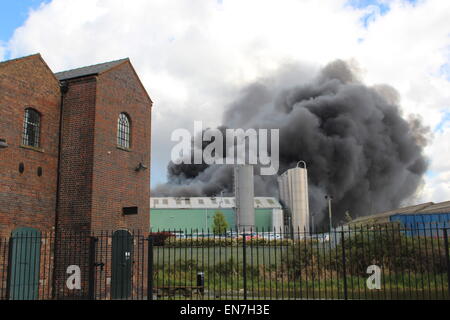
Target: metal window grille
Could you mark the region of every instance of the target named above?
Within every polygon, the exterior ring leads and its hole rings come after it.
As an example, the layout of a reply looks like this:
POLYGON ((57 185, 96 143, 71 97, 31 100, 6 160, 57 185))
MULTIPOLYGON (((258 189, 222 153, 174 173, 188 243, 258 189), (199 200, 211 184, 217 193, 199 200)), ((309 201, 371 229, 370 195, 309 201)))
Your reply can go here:
POLYGON ((130 123, 129 119, 127 115, 123 113, 122 112, 119 116, 118 123, 118 131, 117 140, 118 146, 125 148, 129 148, 130 146, 130 123))
POLYGON ((26 146, 39 147, 40 131, 40 117, 39 113, 35 110, 28 107, 25 111, 24 121, 23 125, 23 129, 22 144, 26 146))

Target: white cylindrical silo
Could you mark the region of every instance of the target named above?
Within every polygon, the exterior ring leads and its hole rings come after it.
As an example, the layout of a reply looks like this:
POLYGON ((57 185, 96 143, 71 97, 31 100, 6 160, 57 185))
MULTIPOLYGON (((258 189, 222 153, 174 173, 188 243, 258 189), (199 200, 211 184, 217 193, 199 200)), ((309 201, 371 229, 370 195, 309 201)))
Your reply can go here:
POLYGON ((296 167, 296 168, 290 170, 289 174, 291 179, 290 183, 291 187, 291 199, 292 205, 295 210, 293 210, 292 221, 292 225, 295 232, 299 230, 302 232, 305 231, 309 231, 309 209, 308 192, 307 169, 305 168, 296 167))
POLYGON ((303 161, 299 161, 305 166, 290 169, 283 173, 279 178, 279 186, 280 198, 290 212, 291 219, 290 223, 294 233, 300 232, 309 231, 310 225, 308 191, 307 171, 306 166, 303 161))
POLYGON ((254 198, 254 187, 253 170, 253 166, 249 165, 236 165, 234 169, 235 192, 236 202, 236 215, 237 227, 239 231, 249 231, 255 229, 255 221, 254 198))

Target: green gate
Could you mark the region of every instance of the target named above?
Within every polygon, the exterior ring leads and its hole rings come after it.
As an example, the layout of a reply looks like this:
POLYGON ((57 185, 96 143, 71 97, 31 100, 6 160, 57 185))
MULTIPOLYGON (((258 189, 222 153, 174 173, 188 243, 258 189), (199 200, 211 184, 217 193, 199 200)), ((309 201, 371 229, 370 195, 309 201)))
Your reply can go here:
POLYGON ((111 291, 111 295, 112 299, 125 299, 129 298, 131 294, 132 278, 132 261, 133 237, 127 230, 119 230, 114 233, 112 239, 112 268, 111 291))
POLYGON ((32 228, 18 228, 12 232, 10 247, 9 266, 10 264, 9 283, 9 299, 14 300, 34 300, 38 298, 40 263, 41 235, 40 231, 32 228))

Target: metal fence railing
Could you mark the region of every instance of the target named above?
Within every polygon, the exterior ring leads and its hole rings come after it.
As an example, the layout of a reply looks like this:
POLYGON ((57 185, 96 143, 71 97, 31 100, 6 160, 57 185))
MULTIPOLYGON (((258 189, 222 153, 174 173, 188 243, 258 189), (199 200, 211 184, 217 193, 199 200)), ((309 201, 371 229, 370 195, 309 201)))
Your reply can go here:
POLYGON ((274 300, 317 299, 450 299, 450 268, 448 230, 447 226, 419 225, 404 227, 400 225, 356 226, 338 229, 328 232, 261 230, 238 232, 231 230, 220 234, 201 230, 168 230, 143 234, 123 230, 90 234, 16 234, 8 238, 0 239, 0 299, 26 300, 67 299, 93 299, 102 300, 129 299, 133 300, 168 299, 203 299, 207 300, 254 299, 274 300))
POLYGON ((410 228, 406 229, 398 225, 363 226, 334 230, 330 233, 315 233, 298 230, 294 232, 270 231, 227 232, 220 235, 201 231, 168 231, 154 233, 151 244, 153 255, 152 271, 153 279, 152 296, 161 299, 449 299, 449 265, 447 228, 417 226, 418 233, 412 233, 410 228))
POLYGON ((146 238, 138 232, 133 233, 123 230, 113 232, 102 232, 93 235, 81 233, 67 233, 56 235, 52 233, 45 234, 37 233, 30 234, 26 232, 14 235, 8 238, 0 239, 0 300, 43 300, 58 299, 62 300, 73 299, 119 299, 142 300, 146 294, 147 260, 145 259, 147 252, 148 242, 146 238))

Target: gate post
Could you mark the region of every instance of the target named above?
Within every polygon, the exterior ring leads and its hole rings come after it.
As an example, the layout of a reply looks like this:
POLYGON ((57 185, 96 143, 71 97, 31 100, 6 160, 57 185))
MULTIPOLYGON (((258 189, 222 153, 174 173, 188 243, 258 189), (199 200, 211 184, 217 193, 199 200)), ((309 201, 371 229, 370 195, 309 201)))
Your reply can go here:
POLYGON ((450 268, 449 249, 448 232, 448 228, 444 228, 444 234, 445 252, 447 269, 447 273, 448 299, 450 299, 450 268))
POLYGON ((89 259, 88 266, 89 264, 88 284, 89 282, 88 289, 88 299, 91 300, 95 300, 95 277, 96 261, 95 263, 96 255, 96 243, 98 239, 95 237, 91 236, 90 238, 89 236, 89 259))
POLYGON ((344 286, 344 300, 347 300, 348 298, 347 280, 346 267, 346 261, 345 242, 345 235, 343 230, 341 233, 342 257, 343 268, 344 286))
POLYGON ((148 240, 148 250, 147 277, 147 300, 153 300, 153 272, 154 274, 153 267, 153 259, 154 261, 153 252, 154 242, 152 234, 151 236, 150 234, 147 240, 148 240))
POLYGON ((8 300, 10 299, 10 295, 11 287, 10 289, 11 279, 11 268, 12 254, 13 240, 13 236, 11 235, 8 241, 8 250, 7 267, 7 274, 6 293, 5 297, 7 301, 8 300))

